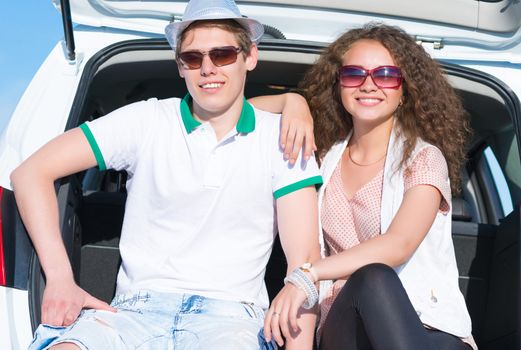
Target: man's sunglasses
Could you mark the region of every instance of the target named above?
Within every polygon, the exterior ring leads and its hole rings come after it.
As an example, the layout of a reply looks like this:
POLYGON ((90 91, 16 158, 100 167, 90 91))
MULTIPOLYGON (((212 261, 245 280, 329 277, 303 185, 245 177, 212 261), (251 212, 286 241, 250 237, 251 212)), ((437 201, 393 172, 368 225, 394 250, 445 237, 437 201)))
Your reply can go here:
POLYGON ((202 65, 203 60, 205 55, 208 55, 213 64, 218 67, 225 66, 236 62, 238 53, 242 51, 242 49, 237 47, 229 46, 222 47, 217 47, 210 50, 206 52, 198 51, 187 51, 179 53, 178 57, 181 62, 185 68, 191 70, 195 69, 199 69, 202 65))
POLYGON ((368 76, 370 76, 377 87, 381 89, 397 89, 401 86, 403 79, 400 69, 395 66, 380 66, 370 70, 367 70, 362 67, 353 65, 347 65, 341 67, 339 70, 339 80, 342 87, 352 88, 361 86, 364 83, 368 76))

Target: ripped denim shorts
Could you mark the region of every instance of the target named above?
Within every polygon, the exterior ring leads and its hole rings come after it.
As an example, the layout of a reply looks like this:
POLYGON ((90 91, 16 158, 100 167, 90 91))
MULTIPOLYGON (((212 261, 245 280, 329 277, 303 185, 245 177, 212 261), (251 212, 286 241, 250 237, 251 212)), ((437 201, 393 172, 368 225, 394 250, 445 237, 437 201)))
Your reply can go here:
POLYGON ((154 350, 169 349, 182 350, 217 349, 236 349, 240 350, 255 349, 269 350, 276 349, 275 342, 266 342, 263 335, 264 310, 249 303, 211 299, 196 295, 161 293, 149 291, 141 291, 136 293, 117 295, 110 304, 119 310, 115 313, 98 310, 83 310, 76 322, 67 327, 58 327, 41 324, 37 329, 29 350, 46 349, 53 345, 66 342, 75 344, 82 350, 115 349, 126 349, 154 350))

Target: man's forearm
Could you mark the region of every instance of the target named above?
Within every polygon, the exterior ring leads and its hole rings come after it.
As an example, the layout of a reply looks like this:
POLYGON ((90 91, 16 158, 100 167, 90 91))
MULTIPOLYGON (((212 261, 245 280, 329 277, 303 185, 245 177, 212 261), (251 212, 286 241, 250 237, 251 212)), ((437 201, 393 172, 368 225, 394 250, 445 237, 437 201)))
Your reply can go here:
MULTIPOLYGON (((320 257, 320 251, 318 239, 318 214, 316 192, 313 186, 296 191, 278 199, 277 203, 279 231, 283 248, 285 252, 288 264, 288 274, 306 262, 316 262, 320 257)), ((314 331, 317 317, 314 309, 310 310, 303 309, 284 311, 292 308, 295 303, 302 305, 300 301, 296 301, 299 296, 298 287, 287 286, 279 294, 272 304, 271 311, 281 312, 285 315, 276 316, 282 329, 285 339, 286 349, 313 349, 314 331), (294 322, 295 313, 297 317, 296 323, 301 331, 296 333, 292 331, 287 332, 283 330, 295 327, 294 322)), ((271 325, 270 319, 267 324, 271 325)))
POLYGON ((15 196, 21 217, 32 241, 47 279, 72 278, 72 271, 59 229, 58 216, 58 208, 55 191, 52 179, 47 179, 43 176, 29 167, 23 166, 15 171, 11 177, 15 196))
POLYGON ((36 250, 47 279, 62 278, 72 279, 72 271, 61 235, 59 224, 58 204, 54 184, 55 180, 62 177, 88 168, 97 164, 96 160, 88 142, 81 130, 77 128, 69 131, 55 138, 41 148, 21 164, 11 175, 11 180, 17 205, 22 219, 36 250))

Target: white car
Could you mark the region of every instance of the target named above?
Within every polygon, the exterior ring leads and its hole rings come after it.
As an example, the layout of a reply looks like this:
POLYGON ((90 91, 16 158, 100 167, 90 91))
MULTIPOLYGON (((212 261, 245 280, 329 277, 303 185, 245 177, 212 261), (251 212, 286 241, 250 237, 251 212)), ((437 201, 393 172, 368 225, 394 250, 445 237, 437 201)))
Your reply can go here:
MULTIPOLYGON (((521 133, 521 2, 513 0, 399 0, 392 1, 359 0, 251 0, 237 2, 243 14, 259 20, 267 26, 266 34, 260 43, 260 63, 248 77, 246 96, 277 93, 294 89, 302 74, 316 59, 322 48, 346 30, 370 21, 378 21, 399 26, 415 37, 442 66, 470 114, 474 133, 465 169, 462 173, 463 187, 461 198, 454 198, 453 235, 460 275, 460 287, 466 299, 473 323, 473 333, 480 349, 515 350, 521 347, 521 260, 520 239, 521 166, 519 149, 521 133)), ((26 349, 40 320, 40 305, 45 282, 36 256, 18 213, 9 179, 10 172, 40 146, 55 136, 86 121, 101 117, 115 109, 132 102, 153 97, 164 98, 184 95, 187 89, 178 74, 173 53, 163 36, 163 29, 168 22, 181 19, 187 1, 135 0, 70 0, 72 20, 77 24, 73 30, 68 13, 69 0, 62 0, 66 35, 45 60, 21 99, 0 140, 0 349, 26 349)), ((124 173, 89 170, 63 179, 56 184, 63 236, 79 284, 94 295, 108 301, 114 293, 116 272, 119 264, 118 242, 126 195, 124 173)), ((274 251, 266 276, 272 297, 281 285, 286 266, 279 246, 274 251)), ((60 0, 52 0, 59 9, 60 0)))

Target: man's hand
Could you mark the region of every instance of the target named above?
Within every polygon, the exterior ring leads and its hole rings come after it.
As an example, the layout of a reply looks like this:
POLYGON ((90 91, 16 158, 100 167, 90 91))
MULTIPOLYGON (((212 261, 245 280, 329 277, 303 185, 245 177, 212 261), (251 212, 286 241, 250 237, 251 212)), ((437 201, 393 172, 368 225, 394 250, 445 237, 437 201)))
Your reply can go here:
POLYGON ((82 308, 90 308, 115 312, 118 311, 105 302, 98 299, 92 296, 78 286, 73 280, 61 281, 50 281, 48 280, 44 291, 42 305, 42 323, 57 326, 70 326, 78 317, 82 308))
POLYGON ((294 164, 304 144, 303 159, 308 160, 311 156, 313 151, 317 150, 315 143, 313 131, 313 120, 307 103, 303 96, 293 93, 288 93, 286 96, 286 101, 282 110, 282 120, 280 138, 280 143, 284 150, 284 157, 292 164, 294 164))
POLYGON ((279 346, 284 346, 284 338, 294 337, 301 330, 297 322, 301 311, 308 311, 301 309, 301 305, 305 302, 306 296, 304 292, 290 283, 287 283, 274 299, 266 315, 264 325, 264 337, 269 342, 273 338, 279 346))

